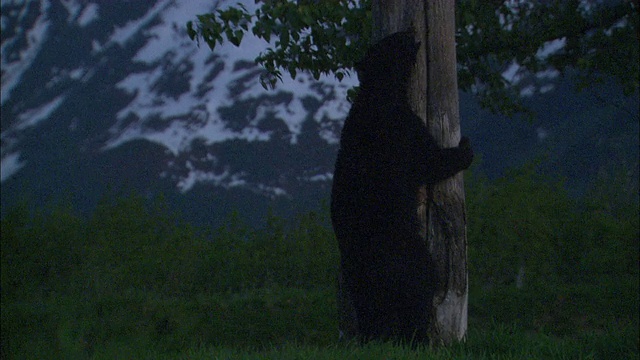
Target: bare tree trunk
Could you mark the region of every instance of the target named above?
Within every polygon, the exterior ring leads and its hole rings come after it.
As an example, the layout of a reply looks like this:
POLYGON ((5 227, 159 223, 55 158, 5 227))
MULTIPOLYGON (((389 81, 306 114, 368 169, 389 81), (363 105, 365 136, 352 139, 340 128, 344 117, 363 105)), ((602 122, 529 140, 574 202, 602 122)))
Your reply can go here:
MULTIPOLYGON (((373 32, 373 43, 391 34, 412 27, 421 45, 412 74, 409 97, 413 112, 423 119, 431 134, 441 147, 457 147, 460 137, 455 41, 455 0, 379 0, 372 3, 373 32)), ((463 175, 459 174, 430 188, 424 188, 420 190, 417 212, 422 224, 422 235, 427 243, 430 252, 431 290, 434 296, 430 317, 430 338, 432 342, 448 344, 465 338, 467 326, 467 267, 466 216, 464 202, 463 175)), ((357 334, 356 316, 341 280, 338 300, 341 335, 350 339, 357 334)))
MULTIPOLYGON (((456 176, 435 185, 426 194, 427 239, 433 263, 434 285, 434 299, 432 311, 431 334, 433 339, 438 339, 446 344, 465 339, 467 329, 468 289, 466 219, 464 188, 462 173, 458 173, 456 176)), ((458 145, 460 138, 460 126, 457 83, 455 37, 455 0, 425 0, 428 37, 427 58, 428 79, 427 94, 427 125, 431 134, 441 147, 452 147, 458 145)))

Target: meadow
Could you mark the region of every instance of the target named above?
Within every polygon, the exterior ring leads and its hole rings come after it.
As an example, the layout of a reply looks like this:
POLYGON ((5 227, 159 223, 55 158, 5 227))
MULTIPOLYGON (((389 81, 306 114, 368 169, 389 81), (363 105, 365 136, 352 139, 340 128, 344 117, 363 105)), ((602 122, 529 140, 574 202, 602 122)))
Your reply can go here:
POLYGON ((150 202, 135 196, 104 199, 90 216, 79 215, 70 204, 57 203, 35 211, 26 204, 15 208, 1 219, 1 359, 536 359, 630 359, 639 357, 639 240, 638 189, 618 177, 603 179, 581 198, 570 197, 561 183, 542 178, 529 166, 492 181, 476 176, 467 178, 467 198, 470 282, 469 334, 465 342, 446 347, 412 349, 383 343, 359 344, 338 341, 336 301, 336 274, 339 255, 325 207, 291 220, 269 215, 265 225, 256 229, 233 212, 225 226, 215 229, 198 228, 183 221, 160 200, 150 202))

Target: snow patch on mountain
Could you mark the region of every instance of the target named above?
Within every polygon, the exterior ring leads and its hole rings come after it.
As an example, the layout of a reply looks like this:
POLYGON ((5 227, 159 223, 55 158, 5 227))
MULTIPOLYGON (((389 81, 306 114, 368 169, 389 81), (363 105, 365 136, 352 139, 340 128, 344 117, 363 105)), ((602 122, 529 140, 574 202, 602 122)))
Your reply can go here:
POLYGON ((0 182, 4 181, 12 176, 18 172, 26 163, 20 161, 20 152, 14 153, 6 154, 8 155, 2 157, 2 161, 0 165, 0 182))
POLYGON ((14 175, 26 165, 26 161, 20 161, 20 152, 13 149, 17 144, 16 137, 16 133, 29 128, 34 127, 43 121, 49 118, 50 114, 56 110, 64 101, 66 96, 62 95, 55 98, 51 101, 43 105, 33 109, 29 109, 20 114, 17 118, 17 122, 13 127, 2 132, 0 138, 2 145, 0 149, 2 155, 1 166, 0 183, 14 175))
MULTIPOLYGON (((310 117, 317 122, 343 121, 349 107, 346 97, 347 90, 356 83, 353 79, 347 79, 341 83, 326 77, 316 81, 308 74, 300 74, 297 79, 286 79, 274 90, 266 91, 259 82, 261 71, 249 60, 268 47, 267 43, 247 33, 240 48, 227 43, 217 47, 213 54, 207 47, 200 47, 186 35, 184 24, 199 14, 212 11, 205 4, 186 2, 161 2, 141 20, 131 22, 128 26, 117 30, 119 35, 114 37, 119 43, 141 31, 149 40, 136 53, 133 60, 144 67, 144 71, 132 74, 118 83, 117 87, 133 96, 131 102, 118 112, 118 123, 110 130, 111 138, 107 141, 105 149, 113 148, 134 140, 142 139, 164 145, 175 156, 188 152, 193 141, 201 140, 208 145, 233 140, 241 140, 249 142, 272 140, 272 132, 259 125, 268 116, 283 121, 291 135, 290 144, 296 144, 304 121, 310 116, 302 101, 307 98, 316 99, 321 105, 310 117), (248 104, 254 109, 247 109, 240 120, 244 126, 230 126, 227 118, 220 113, 221 109, 229 109, 240 104, 248 104), (183 89, 167 88, 163 85, 173 86, 178 82, 184 82, 183 89), (290 101, 274 99, 284 94, 290 95, 290 101), (165 81, 169 73, 173 81, 165 81), (155 25, 143 26, 151 23, 152 18, 155 25)), ((181 166, 187 172, 178 178, 178 189, 188 191, 197 183, 206 182, 221 186, 241 186, 247 183, 238 181, 243 174, 230 174, 226 168, 220 175, 197 168, 194 164, 185 163, 181 166)), ((321 137, 331 144, 338 143, 339 135, 333 127, 321 130, 321 137)), ((268 188, 271 193, 282 194, 284 190, 268 188)))
POLYGON ((108 42, 109 45, 113 44, 117 44, 123 47, 135 36, 142 33, 149 24, 160 16, 164 10, 165 10, 175 1, 169 0, 163 0, 156 3, 151 10, 146 13, 142 18, 133 20, 126 24, 125 26, 117 28, 112 34, 108 42))
POLYGON ((96 19, 98 18, 98 5, 94 4, 88 4, 77 19, 79 26, 84 27, 91 23, 96 19))
POLYGON ((15 127, 15 130, 23 130, 27 128, 36 126, 41 122, 49 118, 50 115, 56 110, 57 110, 64 101, 66 97, 65 95, 60 95, 49 102, 43 105, 36 108, 27 110, 21 113, 18 117, 18 122, 15 127))
MULTIPOLYGON (((182 25, 196 14, 207 12, 207 9, 194 9, 192 4, 187 11, 179 11, 180 6, 157 14, 162 19, 158 25, 145 29, 145 33, 151 40, 135 55, 134 60, 152 68, 142 73, 133 74, 116 85, 121 89, 135 96, 131 103, 117 114, 119 120, 134 116, 144 123, 150 120, 170 122, 183 120, 187 122, 195 111, 199 114, 198 127, 185 132, 165 131, 147 132, 141 131, 136 137, 132 131, 113 129, 114 138, 109 141, 108 148, 136 138, 143 138, 165 144, 173 144, 170 148, 174 155, 184 150, 194 138, 204 139, 209 144, 237 138, 249 141, 269 141, 268 134, 258 134, 254 128, 235 131, 225 128, 217 109, 233 106, 238 102, 261 98, 272 93, 262 88, 259 81, 260 71, 254 66, 242 66, 238 71, 229 65, 240 63, 266 49, 267 45, 261 40, 251 36, 245 38, 240 48, 227 44, 217 47, 214 54, 204 48, 199 48, 188 37, 182 25), (188 78, 188 90, 177 95, 163 93, 159 84, 168 71, 173 71, 188 78), (219 66, 222 70, 211 79, 211 67, 219 66), (162 138, 162 133, 171 137, 182 136, 180 140, 162 138), (167 44, 173 44, 172 49, 167 49, 167 44), (196 89, 209 89, 198 93, 196 89)), ((317 83, 307 74, 301 74, 297 80, 287 79, 277 85, 276 92, 295 95, 289 103, 273 103, 266 100, 257 105, 256 111, 247 122, 253 124, 268 112, 285 122, 292 135, 291 142, 295 143, 301 127, 308 114, 302 103, 303 98, 312 97, 318 100, 324 100, 318 93, 310 88, 310 84, 317 83)), ((339 120, 345 117, 349 107, 345 105, 346 90, 355 83, 349 79, 340 84, 332 84, 336 93, 333 100, 323 105, 312 117, 318 121, 324 118, 339 120)), ((332 78, 322 78, 321 83, 336 83, 332 78)), ((334 137, 327 136, 328 141, 335 141, 334 137)), ((119 30, 128 33, 132 31, 119 30)))
POLYGON ((9 39, 3 42, 0 48, 1 65, 2 69, 0 100, 0 105, 4 104, 10 97, 13 90, 19 83, 25 71, 30 69, 47 37, 47 33, 50 23, 47 12, 50 6, 49 1, 42 1, 40 5, 40 15, 34 20, 33 24, 23 24, 28 21, 29 11, 29 6, 24 6, 21 10, 13 9, 6 15, 4 10, 2 13, 2 31, 15 31, 16 33, 9 39), (30 26, 26 32, 24 25, 30 26))
MULTIPOLYGON (((263 71, 252 60, 270 45, 248 33, 239 48, 229 43, 217 46, 213 53, 204 43, 198 44, 187 37, 185 24, 199 14, 210 13, 218 6, 235 5, 235 1, 158 0, 153 3, 117 4, 136 10, 116 14, 101 1, 61 0, 58 4, 48 1, 19 3, 2 1, 2 136, 2 181, 16 174, 35 158, 20 157, 24 129, 34 129, 55 116, 71 132, 94 127, 86 124, 96 118, 90 107, 99 103, 103 112, 107 105, 112 116, 101 117, 100 126, 108 129, 105 133, 88 135, 81 146, 84 152, 88 144, 99 153, 106 153, 129 143, 143 141, 161 145, 166 151, 160 161, 166 165, 160 176, 173 182, 179 191, 186 192, 201 183, 227 188, 241 187, 269 197, 288 195, 289 180, 304 182, 331 181, 331 168, 313 163, 322 150, 315 149, 304 155, 294 155, 306 146, 298 144, 304 131, 314 132, 329 147, 338 143, 341 125, 350 107, 346 99, 347 90, 358 83, 354 76, 339 82, 331 76, 316 80, 309 74, 301 73, 294 79, 285 79, 273 90, 265 90, 258 81, 263 71), (71 103, 89 107, 87 112, 75 115, 70 119, 57 117, 71 103), (78 52, 68 61, 63 58, 50 59, 51 46, 78 52), (236 165, 234 161, 250 156, 255 152, 262 153, 263 159, 255 164, 236 165), (111 98, 102 96, 102 91, 111 95, 114 88, 127 98, 110 106, 111 98), (36 91, 25 94, 24 74, 33 82, 41 84, 36 91), (262 149, 269 149, 272 141, 278 145, 271 158, 262 149), (192 154, 194 144, 199 144, 201 153, 196 157, 192 154), (51 66, 33 71, 43 61, 51 66), (132 69, 127 73, 119 74, 119 69, 132 69), (84 90, 96 88, 100 95, 84 90), (12 95, 17 88, 21 98, 12 95), (269 166, 281 167, 277 170, 268 170, 269 166)), ((244 0, 244 4, 250 11, 257 6, 254 1, 244 0)))
POLYGON ((81 27, 85 27, 91 23, 98 18, 98 5, 94 3, 90 3, 83 7, 83 5, 80 1, 74 0, 61 0, 62 5, 67 9, 68 15, 67 21, 71 24, 76 23, 81 27))

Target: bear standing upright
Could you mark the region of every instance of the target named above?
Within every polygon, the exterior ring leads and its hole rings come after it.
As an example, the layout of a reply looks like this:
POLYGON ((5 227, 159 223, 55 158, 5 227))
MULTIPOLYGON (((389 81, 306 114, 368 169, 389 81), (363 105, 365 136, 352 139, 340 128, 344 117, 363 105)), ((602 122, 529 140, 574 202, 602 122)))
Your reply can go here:
POLYGON ((412 112, 408 102, 407 88, 419 45, 410 31, 391 34, 371 47, 363 59, 356 66, 360 82, 360 90, 344 123, 334 174, 331 201, 331 218, 341 254, 342 275, 355 310, 359 333, 365 341, 394 339, 423 342, 427 340, 428 320, 432 296, 429 292, 429 258, 427 246, 419 234, 420 226, 417 216, 417 195, 421 186, 435 183, 452 176, 470 166, 474 156, 468 139, 463 137, 456 148, 440 149, 429 134, 422 120, 412 112))

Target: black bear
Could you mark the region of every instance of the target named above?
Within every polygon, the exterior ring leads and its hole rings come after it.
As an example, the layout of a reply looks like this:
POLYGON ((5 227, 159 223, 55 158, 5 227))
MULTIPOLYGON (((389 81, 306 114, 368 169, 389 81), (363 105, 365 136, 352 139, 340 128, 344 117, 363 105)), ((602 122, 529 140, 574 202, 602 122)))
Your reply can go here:
POLYGON ((357 330, 364 340, 427 341, 428 312, 430 308, 431 296, 428 289, 429 262, 427 247, 419 235, 419 224, 416 211, 418 190, 422 185, 432 184, 452 176, 471 165, 473 154, 468 138, 463 137, 457 148, 440 149, 429 134, 421 119, 412 112, 408 103, 407 86, 419 46, 411 31, 392 34, 371 47, 356 67, 360 82, 360 90, 344 123, 333 179, 331 206, 331 218, 341 254, 342 275, 357 317, 357 330))

